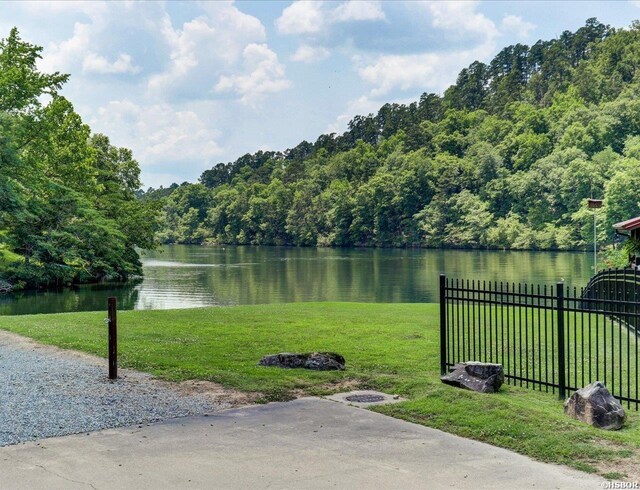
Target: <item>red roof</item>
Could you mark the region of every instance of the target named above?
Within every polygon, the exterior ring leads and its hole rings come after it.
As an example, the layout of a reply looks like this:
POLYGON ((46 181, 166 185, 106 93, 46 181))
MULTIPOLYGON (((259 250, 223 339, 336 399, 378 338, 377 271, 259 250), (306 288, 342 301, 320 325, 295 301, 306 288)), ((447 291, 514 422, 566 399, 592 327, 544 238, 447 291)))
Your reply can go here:
POLYGON ((636 217, 622 222, 617 223, 613 225, 614 229, 627 231, 634 230, 640 228, 640 217, 636 217))

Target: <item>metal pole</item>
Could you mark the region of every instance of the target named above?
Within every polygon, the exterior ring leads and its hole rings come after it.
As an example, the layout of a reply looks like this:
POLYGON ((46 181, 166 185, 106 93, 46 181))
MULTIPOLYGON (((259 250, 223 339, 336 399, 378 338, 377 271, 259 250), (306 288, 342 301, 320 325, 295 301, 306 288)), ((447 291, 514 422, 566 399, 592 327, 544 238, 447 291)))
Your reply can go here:
POLYGON ((114 297, 108 297, 108 353, 109 375, 109 379, 113 380, 117 379, 117 299, 114 297))
POLYGON ((594 238, 593 242, 594 252, 594 275, 597 274, 597 231, 596 233, 597 221, 596 217, 597 215, 597 208, 594 208, 594 238))
POLYGON ((566 384, 565 377, 566 373, 565 356, 565 348, 564 331, 565 327, 564 318, 564 282, 558 282, 556 286, 556 292, 557 296, 556 300, 557 324, 557 344, 558 366, 558 374, 559 398, 563 401, 566 397, 566 384))
POLYGON ((441 375, 445 375, 447 362, 446 356, 447 350, 447 340, 446 331, 447 327, 446 308, 447 310, 446 301, 446 278, 445 274, 440 274, 440 367, 441 375))

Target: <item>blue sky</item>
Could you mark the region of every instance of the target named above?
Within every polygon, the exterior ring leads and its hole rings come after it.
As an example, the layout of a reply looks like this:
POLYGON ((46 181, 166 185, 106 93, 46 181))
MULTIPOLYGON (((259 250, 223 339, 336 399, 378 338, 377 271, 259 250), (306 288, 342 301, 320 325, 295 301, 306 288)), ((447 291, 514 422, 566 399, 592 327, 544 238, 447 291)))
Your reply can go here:
POLYGON ((519 42, 531 44, 537 40, 556 37, 564 30, 576 30, 591 16, 615 27, 627 27, 640 16, 640 2, 542 2, 472 1, 378 2, 374 1, 292 2, 249 1, 245 2, 4 2, 0 2, 0 37, 5 37, 12 26, 17 26, 25 40, 45 47, 41 70, 71 73, 71 79, 63 92, 94 131, 106 133, 115 145, 130 147, 141 165, 144 187, 196 180, 204 169, 260 149, 283 150, 305 139, 313 142, 323 132, 342 132, 353 115, 374 112, 386 102, 412 102, 424 92, 441 92, 456 79, 458 71, 475 60, 489 61, 502 47, 519 42))

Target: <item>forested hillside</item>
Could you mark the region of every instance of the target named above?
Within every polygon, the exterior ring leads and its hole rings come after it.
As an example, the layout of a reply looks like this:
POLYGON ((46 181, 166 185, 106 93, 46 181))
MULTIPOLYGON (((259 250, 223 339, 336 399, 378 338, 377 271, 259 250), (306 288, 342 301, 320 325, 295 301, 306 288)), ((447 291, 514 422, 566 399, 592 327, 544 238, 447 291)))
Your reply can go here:
POLYGON ((14 28, 8 37, 0 41, 0 291, 11 288, 57 286, 73 283, 106 280, 121 280, 141 273, 141 265, 135 247, 149 248, 154 245, 155 219, 157 204, 146 204, 137 199, 135 193, 140 186, 138 165, 129 150, 112 146, 106 136, 92 133, 60 91, 69 75, 40 73, 36 67, 42 48, 22 41, 14 28))
POLYGON ((488 65, 477 61, 461 71, 456 82, 442 96, 426 93, 410 105, 386 104, 375 114, 354 117, 344 135, 322 134, 315 143, 304 142, 283 152, 257 152, 226 164, 220 163, 202 174, 199 183, 148 191, 142 199, 163 202, 161 238, 162 242, 199 243, 206 241, 239 244, 289 244, 315 246, 383 246, 484 247, 524 249, 575 249, 592 242, 592 215, 585 206, 585 198, 605 198, 601 241, 609 238, 611 223, 640 214, 640 87, 637 73, 640 62, 640 23, 619 31, 590 18, 576 33, 565 32, 558 38, 528 46, 519 44, 502 49, 488 65))

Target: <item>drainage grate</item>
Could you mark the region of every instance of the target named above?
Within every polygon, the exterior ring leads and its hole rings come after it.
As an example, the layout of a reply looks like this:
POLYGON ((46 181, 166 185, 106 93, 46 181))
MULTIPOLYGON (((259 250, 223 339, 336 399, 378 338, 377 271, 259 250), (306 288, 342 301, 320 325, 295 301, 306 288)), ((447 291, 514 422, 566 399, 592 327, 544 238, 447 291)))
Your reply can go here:
POLYGON ((385 400, 385 397, 381 395, 363 394, 359 395, 350 395, 345 398, 347 401, 361 403, 371 403, 383 401, 385 400))

